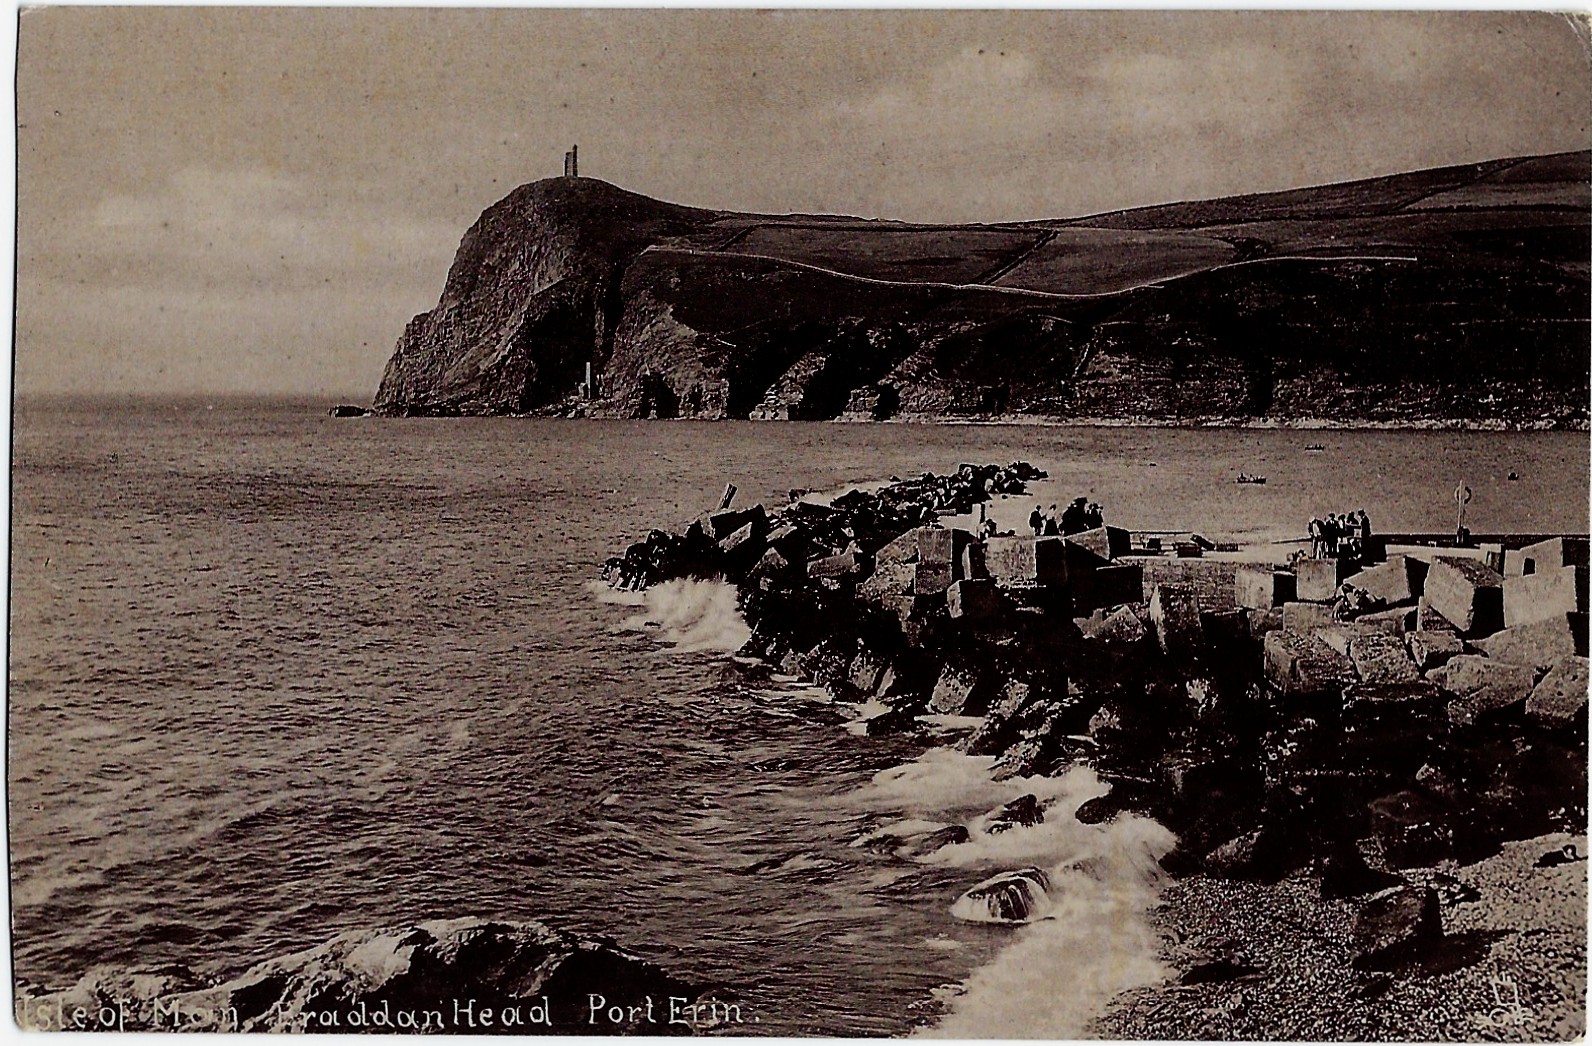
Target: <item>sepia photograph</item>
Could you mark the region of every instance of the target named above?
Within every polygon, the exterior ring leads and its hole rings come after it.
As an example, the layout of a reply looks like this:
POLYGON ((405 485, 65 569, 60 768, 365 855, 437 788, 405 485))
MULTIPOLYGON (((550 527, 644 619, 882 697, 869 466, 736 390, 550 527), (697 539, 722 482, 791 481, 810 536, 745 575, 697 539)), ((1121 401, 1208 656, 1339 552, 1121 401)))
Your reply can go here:
POLYGON ((1589 474, 1592 464, 1592 24, 1584 13, 1481 11, 37 6, 16 11, 15 230, 5 774, 12 1021, 22 1031, 1143 1040, 1570 1042, 1586 1036, 1589 474))

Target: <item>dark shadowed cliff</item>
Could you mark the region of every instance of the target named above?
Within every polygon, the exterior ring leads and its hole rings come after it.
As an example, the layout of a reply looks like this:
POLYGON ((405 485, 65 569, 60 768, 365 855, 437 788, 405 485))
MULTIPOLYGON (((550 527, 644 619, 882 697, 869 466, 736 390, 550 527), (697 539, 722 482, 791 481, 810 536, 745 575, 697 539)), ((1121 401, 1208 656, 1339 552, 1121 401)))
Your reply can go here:
POLYGON ((1304 419, 1583 427, 1587 421, 1592 152, 1503 160, 1294 191, 1152 207, 1076 219, 995 225, 927 226, 827 216, 764 216, 681 208, 582 177, 526 184, 486 211, 464 238, 438 305, 409 323, 383 376, 374 407, 385 414, 502 414, 791 419, 1023 416, 1209 423, 1304 419), (597 387, 582 387, 588 363, 597 387))

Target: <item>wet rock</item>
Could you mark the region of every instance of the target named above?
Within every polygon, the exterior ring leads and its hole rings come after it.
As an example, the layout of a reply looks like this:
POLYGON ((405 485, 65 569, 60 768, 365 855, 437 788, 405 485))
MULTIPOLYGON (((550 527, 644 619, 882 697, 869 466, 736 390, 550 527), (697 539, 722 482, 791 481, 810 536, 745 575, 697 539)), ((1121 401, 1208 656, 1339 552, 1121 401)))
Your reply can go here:
POLYGON ((1453 855, 1454 839, 1451 808, 1418 791, 1406 790, 1373 801, 1369 807, 1371 829, 1383 853, 1395 868, 1429 867, 1453 855))
POLYGON ((1571 655, 1554 664, 1529 695, 1525 708, 1527 716, 1542 726, 1552 729, 1584 729, 1587 719, 1587 710, 1589 679, 1588 659, 1571 655))
POLYGON ((1275 881, 1287 874, 1288 869, 1284 854, 1285 848, 1275 829, 1263 826, 1235 837, 1214 848, 1204 859, 1203 866, 1206 873, 1219 878, 1252 881, 1275 881))
POLYGON ((1464 653, 1464 643, 1455 633, 1444 631, 1431 632, 1425 631, 1415 631, 1406 636, 1406 645, 1412 659, 1420 671, 1425 672, 1445 664, 1454 657, 1464 653))
POLYGON ((1502 663, 1480 655, 1461 655, 1429 673, 1427 678, 1455 695, 1448 705, 1449 720, 1456 725, 1466 726, 1479 724, 1523 709, 1536 681, 1536 671, 1531 666, 1502 663))
POLYGON ((1296 578, 1292 572, 1275 569, 1269 566, 1242 564, 1235 571, 1235 602, 1238 607, 1248 609, 1268 610, 1297 600, 1296 578))
POLYGON ((929 699, 929 708, 937 713, 953 715, 983 715, 988 709, 989 693, 980 674, 975 669, 964 665, 947 665, 940 673, 929 699))
POLYGON ((1050 882, 1046 873, 1035 867, 1002 873, 985 880, 964 893, 952 907, 952 915, 965 921, 1007 923, 1024 923, 1048 914, 1053 906, 1049 896, 1050 882))
POLYGON ((1569 656, 1585 656, 1587 652, 1585 618, 1578 620, 1572 614, 1559 616, 1505 629, 1483 639, 1476 640, 1473 645, 1495 661, 1545 668, 1569 656))
POLYGON ((877 655, 865 651, 858 654, 851 663, 847 680, 853 689, 865 695, 872 695, 877 692, 881 678, 887 667, 887 663, 877 655))
POLYGON ((1346 750, 1360 757, 1395 758, 1398 762, 1420 758, 1427 742, 1445 732, 1447 721, 1445 714, 1446 699, 1441 690, 1429 681, 1412 680, 1386 683, 1359 683, 1347 687, 1343 693, 1342 725, 1346 750))
POLYGON ((1503 598, 1502 577, 1484 564, 1472 559, 1438 556, 1433 559, 1425 583, 1424 597, 1432 609, 1439 613, 1463 635, 1473 637, 1489 635, 1503 626, 1503 598))
POLYGON ((1044 822, 1044 811, 1036 796, 1032 794, 1026 794, 1009 802, 987 816, 984 825, 984 833, 991 835, 999 834, 1018 827, 1030 827, 1044 822))
POLYGON ((1442 937, 1441 910, 1437 892, 1429 887, 1407 885, 1392 888, 1371 897, 1357 915, 1352 932, 1353 962, 1358 967, 1372 967, 1395 960, 1442 937))
POLYGON ((666 1013, 655 1009, 653 1022, 644 1017, 646 997, 696 996, 701 993, 649 962, 600 940, 576 937, 533 922, 503 923, 459 919, 424 923, 410 928, 350 931, 314 948, 257 964, 238 976, 210 986, 195 986, 167 971, 152 975, 94 970, 71 990, 33 999, 19 1014, 71 1013, 78 1005, 94 1013, 103 1005, 123 1007, 127 1031, 173 1031, 173 1014, 180 1014, 180 1030, 222 1032, 409 1032, 398 1021, 431 1019, 431 1031, 525 1033, 527 1025, 465 1024, 454 1001, 471 1000, 478 1023, 483 1009, 501 1015, 513 1010, 523 1018, 545 995, 552 1027, 532 1026, 538 1032, 589 1034, 589 994, 601 995, 607 1004, 625 1008, 627 1017, 602 1029, 610 1033, 669 1034, 666 1013), (641 1015, 629 1016, 633 1004, 641 1015))

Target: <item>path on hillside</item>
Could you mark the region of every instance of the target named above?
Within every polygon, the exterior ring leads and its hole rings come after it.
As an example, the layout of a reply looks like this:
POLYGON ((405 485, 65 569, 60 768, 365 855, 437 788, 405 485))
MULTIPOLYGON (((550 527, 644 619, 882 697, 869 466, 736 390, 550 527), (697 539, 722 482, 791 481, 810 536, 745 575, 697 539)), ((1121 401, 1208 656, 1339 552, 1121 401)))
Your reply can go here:
POLYGON ((1279 262, 1330 263, 1357 261, 1417 263, 1420 259, 1409 256, 1356 255, 1323 257, 1319 256, 1287 255, 1243 260, 1144 280, 1108 291, 1088 292, 1056 292, 979 283, 954 283, 935 281, 894 280, 857 275, 787 258, 760 254, 658 245, 649 245, 641 253, 670 253, 709 258, 728 258, 763 261, 829 276, 878 286, 933 289, 964 292, 989 292, 1042 299, 1074 301, 1107 298, 1142 289, 1155 287, 1191 276, 1248 266, 1279 262))

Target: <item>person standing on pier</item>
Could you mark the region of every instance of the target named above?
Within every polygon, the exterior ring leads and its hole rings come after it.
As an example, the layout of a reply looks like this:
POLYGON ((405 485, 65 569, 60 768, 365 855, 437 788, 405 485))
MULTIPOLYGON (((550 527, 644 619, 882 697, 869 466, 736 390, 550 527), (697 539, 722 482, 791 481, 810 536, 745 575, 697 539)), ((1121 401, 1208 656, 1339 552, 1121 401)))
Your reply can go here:
POLYGON ((1040 505, 1036 504, 1029 518, 1029 525, 1032 532, 1035 536, 1039 536, 1043 534, 1045 519, 1040 505))
POLYGON ((1318 517, 1312 517, 1308 524, 1308 532, 1311 544, 1311 557, 1317 559, 1323 558, 1325 545, 1325 523, 1318 517))

